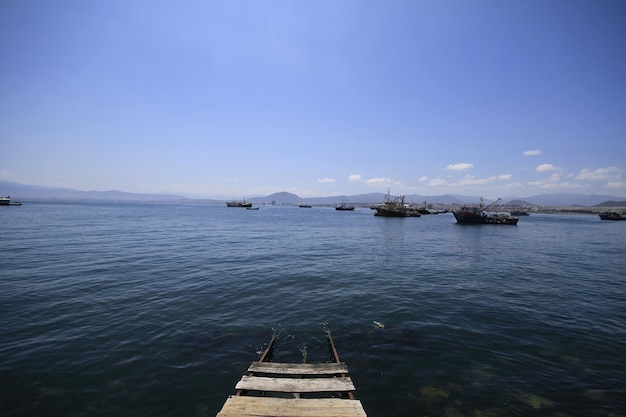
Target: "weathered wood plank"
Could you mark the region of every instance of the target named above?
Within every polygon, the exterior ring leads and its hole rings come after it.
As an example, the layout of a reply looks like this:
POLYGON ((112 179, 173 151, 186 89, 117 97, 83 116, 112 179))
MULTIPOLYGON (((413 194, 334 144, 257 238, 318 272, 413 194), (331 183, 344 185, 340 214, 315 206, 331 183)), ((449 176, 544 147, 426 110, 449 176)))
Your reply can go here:
POLYGON ((287 399, 267 397, 230 396, 227 400, 222 409, 217 415, 217 417, 258 417, 262 416, 269 417, 290 417, 294 416, 309 417, 325 417, 329 416, 338 417, 367 417, 362 405, 359 400, 331 399, 287 399))
POLYGON ((283 363, 261 362, 253 362, 248 369, 249 372, 258 373, 293 375, 299 375, 348 374, 348 369, 346 363, 325 363, 305 364, 283 363))
POLYGON ((238 390, 246 390, 257 391, 301 393, 308 392, 342 392, 355 390, 352 380, 348 377, 314 378, 287 378, 259 377, 244 375, 234 388, 238 390))

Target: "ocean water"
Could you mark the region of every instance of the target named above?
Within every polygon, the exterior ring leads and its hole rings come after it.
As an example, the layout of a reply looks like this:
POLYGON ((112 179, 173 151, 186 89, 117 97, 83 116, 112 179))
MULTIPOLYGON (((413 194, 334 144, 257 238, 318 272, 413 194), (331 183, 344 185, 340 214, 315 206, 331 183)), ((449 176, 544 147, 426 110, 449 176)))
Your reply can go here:
POLYGON ((451 213, 402 219, 374 217, 370 209, 341 212, 331 208, 263 207, 256 211, 197 203, 94 203, 25 201, 22 207, 0 207, 0 409, 1 416, 215 416, 251 361, 255 361, 275 330, 279 335, 274 360, 300 361, 304 350, 310 363, 329 360, 324 331, 331 329, 342 361, 346 361, 368 416, 444 416, 448 417, 559 416, 613 417, 626 416, 626 222, 602 222, 598 216, 530 214, 515 226, 457 225, 451 213))

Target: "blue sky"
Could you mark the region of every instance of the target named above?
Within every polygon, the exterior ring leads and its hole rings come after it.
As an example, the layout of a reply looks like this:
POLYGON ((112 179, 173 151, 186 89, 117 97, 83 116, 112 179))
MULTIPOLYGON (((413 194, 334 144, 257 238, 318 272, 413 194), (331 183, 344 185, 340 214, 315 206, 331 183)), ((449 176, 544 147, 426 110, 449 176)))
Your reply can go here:
POLYGON ((479 195, 491 198, 560 192, 626 195, 626 1, 561 0, 317 1, 199 1, 171 2, 132 0, 82 1, 7 0, 0 3, 0 179, 35 185, 58 186, 80 189, 179 194, 195 197, 238 198, 287 191, 306 197, 383 192, 429 195, 452 194, 479 195))

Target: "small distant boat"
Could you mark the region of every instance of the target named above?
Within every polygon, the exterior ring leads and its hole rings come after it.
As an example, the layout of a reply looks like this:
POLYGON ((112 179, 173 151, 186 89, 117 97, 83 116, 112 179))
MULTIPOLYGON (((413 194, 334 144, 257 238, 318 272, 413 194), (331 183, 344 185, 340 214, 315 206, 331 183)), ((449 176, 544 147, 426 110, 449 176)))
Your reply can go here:
POLYGON ((529 213, 525 211, 511 211, 510 214, 512 216, 517 216, 515 217, 524 216, 529 216, 529 213))
POLYGON ((5 196, 7 197, 0 197, 0 205, 5 206, 21 206, 22 204, 21 202, 17 201, 11 202, 11 197, 9 196, 5 196))
POLYGON ((259 210, 259 207, 246 207, 246 210, 259 210))
POLYGON ((504 214, 488 214, 489 208, 495 205, 501 201, 501 198, 491 204, 486 206, 482 197, 478 205, 470 206, 462 206, 460 209, 453 212, 458 224, 493 224, 516 225, 518 221, 517 217, 504 214))
POLYGON ((422 207, 416 207, 412 205, 411 204, 410 209, 412 209, 423 215, 428 215, 432 214, 435 215, 439 213, 436 211, 432 211, 428 210, 427 206, 428 206, 426 201, 425 200, 422 207))
POLYGON ((603 212, 599 214, 600 219, 603 220, 626 220, 626 213, 624 212, 620 213, 612 212, 603 212))
POLYGON ((342 202, 341 204, 335 206, 336 211, 337 210, 344 211, 351 211, 355 209, 355 206, 347 204, 346 202, 342 202))
POLYGON ((250 203, 246 202, 245 197, 242 201, 233 200, 229 202, 226 202, 227 207, 241 207, 245 208, 252 207, 252 203, 250 203))
POLYGON ((313 207, 309 204, 299 204, 299 207, 302 208, 310 208, 313 207))

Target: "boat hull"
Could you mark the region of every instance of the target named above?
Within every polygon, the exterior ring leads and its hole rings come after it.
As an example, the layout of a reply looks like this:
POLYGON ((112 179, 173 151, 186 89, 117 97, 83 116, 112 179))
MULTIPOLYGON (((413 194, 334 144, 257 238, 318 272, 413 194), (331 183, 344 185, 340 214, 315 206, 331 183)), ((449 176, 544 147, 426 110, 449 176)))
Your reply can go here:
POLYGON ((5 197, 0 197, 0 206, 21 206, 22 204, 21 202, 15 201, 11 201, 11 197, 9 196, 5 197))
POLYGON ((518 222, 518 218, 514 217, 497 215, 484 215, 470 213, 458 212, 454 212, 455 219, 457 220, 457 223, 464 224, 493 224, 512 225, 516 225, 518 222))
POLYGON ((376 210, 375 216, 390 217, 407 217, 407 213, 406 210, 399 210, 389 209, 382 207, 378 207, 376 210))
POLYGON ((234 207, 247 208, 252 207, 252 203, 240 202, 228 202, 226 203, 227 207, 234 207))
POLYGON ((604 214, 599 214, 601 220, 610 220, 615 221, 626 220, 626 215, 614 214, 606 214, 602 213, 604 214))

